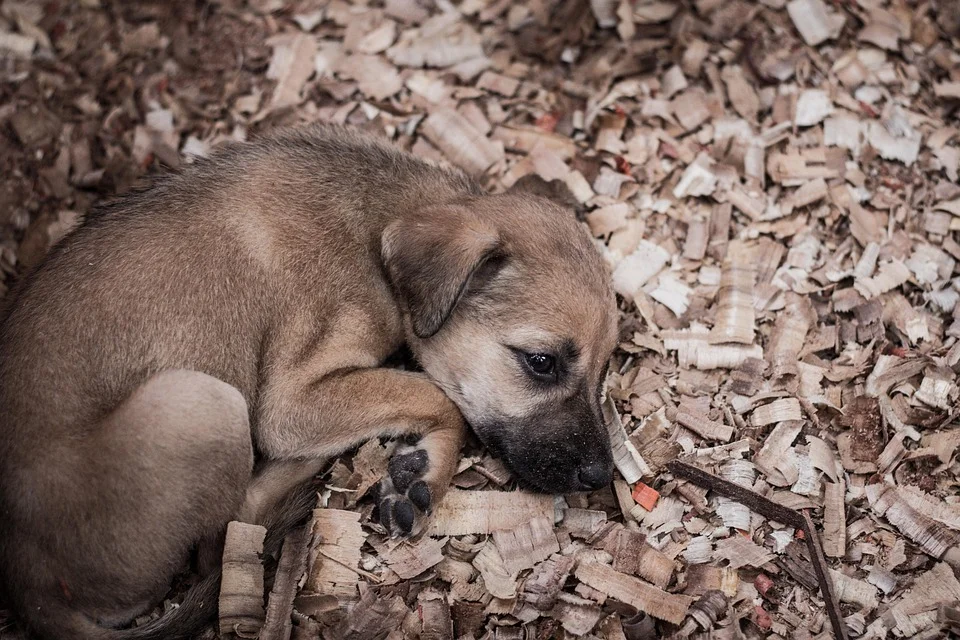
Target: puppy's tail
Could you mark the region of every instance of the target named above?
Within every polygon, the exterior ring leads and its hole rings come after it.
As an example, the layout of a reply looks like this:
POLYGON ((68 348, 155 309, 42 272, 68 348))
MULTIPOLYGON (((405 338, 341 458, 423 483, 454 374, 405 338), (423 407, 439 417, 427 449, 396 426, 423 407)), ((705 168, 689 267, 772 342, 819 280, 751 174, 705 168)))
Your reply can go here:
POLYGON ((64 602, 48 602, 38 607, 27 607, 30 614, 25 616, 29 629, 39 637, 54 640, 194 640, 215 617, 221 576, 219 568, 191 587, 178 607, 157 619, 138 627, 127 629, 111 629, 100 626, 91 618, 70 607, 64 602))
MULTIPOLYGON (((190 588, 179 606, 157 619, 138 627, 126 629, 110 629, 99 626, 92 619, 66 607, 58 612, 48 607, 32 617, 32 628, 43 638, 62 640, 180 640, 195 640, 216 617, 222 570, 218 568, 190 588)), ((316 483, 308 483, 293 491, 266 514, 262 523, 268 531, 264 544, 264 556, 277 558, 284 538, 310 514, 317 502, 316 483)))

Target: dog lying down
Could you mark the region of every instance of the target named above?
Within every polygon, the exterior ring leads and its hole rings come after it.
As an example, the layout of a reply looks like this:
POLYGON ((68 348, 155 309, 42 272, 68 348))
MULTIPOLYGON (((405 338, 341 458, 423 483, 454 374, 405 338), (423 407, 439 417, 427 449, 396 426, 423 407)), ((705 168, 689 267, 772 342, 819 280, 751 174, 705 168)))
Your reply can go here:
POLYGON ((287 495, 317 474, 326 459, 377 436, 415 436, 394 455, 380 489, 379 518, 396 535, 416 534, 452 480, 467 422, 482 442, 528 486, 556 493, 600 488, 612 479, 611 451, 599 408, 600 387, 617 337, 617 307, 603 260, 572 212, 549 198, 543 182, 527 181, 503 195, 489 195, 461 172, 437 167, 376 139, 331 126, 313 126, 235 145, 94 212, 12 292, 0 329, 0 574, 6 597, 29 628, 41 638, 189 638, 214 615, 219 569, 200 582, 177 610, 144 627, 116 631, 160 600, 197 545, 214 558, 228 520, 274 525, 287 495), (382 368, 385 358, 406 344, 425 373, 382 368))

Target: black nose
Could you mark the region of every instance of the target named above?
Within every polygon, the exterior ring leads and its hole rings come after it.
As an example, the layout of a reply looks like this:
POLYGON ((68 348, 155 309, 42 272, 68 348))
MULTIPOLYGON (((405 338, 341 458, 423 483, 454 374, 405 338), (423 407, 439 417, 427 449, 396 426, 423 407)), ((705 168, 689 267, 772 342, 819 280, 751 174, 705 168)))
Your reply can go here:
POLYGON ((595 490, 607 485, 612 481, 612 470, 609 466, 601 464, 590 464, 583 467, 579 470, 578 477, 580 483, 583 490, 595 490))

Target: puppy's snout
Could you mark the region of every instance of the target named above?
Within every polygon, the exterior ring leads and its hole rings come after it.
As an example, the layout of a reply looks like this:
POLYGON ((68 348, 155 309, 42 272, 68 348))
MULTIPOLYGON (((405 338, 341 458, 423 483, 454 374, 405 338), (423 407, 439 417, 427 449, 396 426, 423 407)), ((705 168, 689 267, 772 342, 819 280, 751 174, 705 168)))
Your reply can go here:
POLYGON ((612 468, 608 465, 600 463, 586 464, 578 470, 578 479, 582 490, 589 491, 599 489, 609 484, 612 480, 612 468))

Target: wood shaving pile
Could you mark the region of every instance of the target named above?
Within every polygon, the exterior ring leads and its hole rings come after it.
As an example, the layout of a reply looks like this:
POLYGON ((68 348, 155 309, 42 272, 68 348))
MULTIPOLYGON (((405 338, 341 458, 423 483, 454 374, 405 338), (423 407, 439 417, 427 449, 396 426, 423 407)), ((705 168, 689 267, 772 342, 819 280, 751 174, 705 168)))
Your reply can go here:
MULTIPOLYGON (((223 144, 276 126, 316 121, 345 123, 387 136, 424 158, 456 164, 499 192, 530 173, 566 183, 611 269, 626 328, 605 389, 618 475, 611 489, 557 498, 518 491, 504 466, 472 444, 427 534, 411 542, 391 540, 369 519, 374 505, 364 495, 384 471, 389 451, 375 442, 333 465, 313 521, 287 539, 268 602, 230 591, 222 631, 262 638, 603 638, 827 638, 833 634, 801 530, 767 519, 740 503, 674 477, 665 466, 678 458, 814 519, 850 638, 941 638, 960 629, 960 481, 957 373, 960 369, 960 242, 960 10, 954 0, 530 0, 356 0, 222 0, 208 3, 1 1, 0 15, 0 294, 79 221, 97 199, 126 190, 149 169, 181 166, 223 144)), ((225 584, 265 584, 253 566, 263 531, 235 526, 225 584)), ((19 633, 0 613, 0 637, 19 633)))

